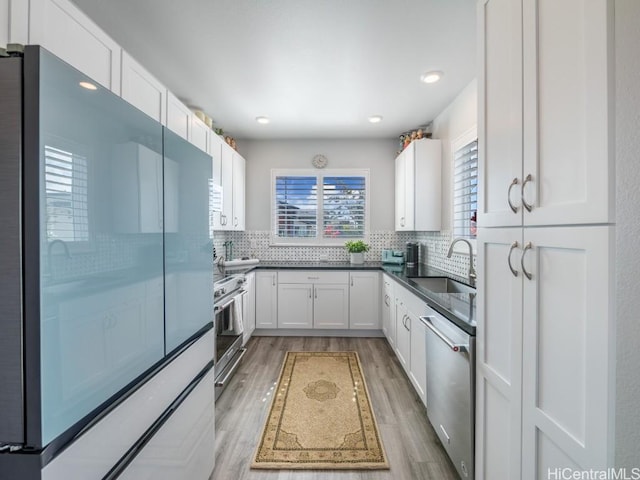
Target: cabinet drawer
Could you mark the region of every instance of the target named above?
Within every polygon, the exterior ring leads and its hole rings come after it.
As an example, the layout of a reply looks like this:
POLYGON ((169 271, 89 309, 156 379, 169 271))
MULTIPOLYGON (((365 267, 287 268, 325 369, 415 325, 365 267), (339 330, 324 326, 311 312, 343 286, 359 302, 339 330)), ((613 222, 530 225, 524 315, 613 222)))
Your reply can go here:
POLYGON ((326 284, 348 284, 349 278, 349 273, 346 271, 289 271, 285 270, 278 273, 278 279, 280 283, 303 283, 326 284))

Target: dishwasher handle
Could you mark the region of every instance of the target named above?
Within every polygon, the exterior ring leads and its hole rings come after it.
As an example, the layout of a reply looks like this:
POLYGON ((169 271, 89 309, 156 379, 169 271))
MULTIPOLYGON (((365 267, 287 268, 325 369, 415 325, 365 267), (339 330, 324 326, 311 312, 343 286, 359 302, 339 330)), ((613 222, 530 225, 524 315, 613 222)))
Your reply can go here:
POLYGON ((432 317, 426 316, 421 316, 420 319, 429 329, 449 347, 455 352, 464 352, 468 351, 469 345, 467 344, 456 343, 448 337, 435 326, 431 320, 432 317))

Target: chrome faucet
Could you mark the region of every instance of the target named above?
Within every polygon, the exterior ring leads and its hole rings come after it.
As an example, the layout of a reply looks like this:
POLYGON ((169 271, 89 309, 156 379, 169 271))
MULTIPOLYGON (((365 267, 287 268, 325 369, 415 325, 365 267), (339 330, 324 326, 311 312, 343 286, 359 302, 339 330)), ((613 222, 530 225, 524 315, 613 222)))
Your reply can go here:
POLYGON ((451 258, 453 252, 453 248, 455 244, 461 241, 467 244, 469 248, 469 269, 468 273, 469 283, 471 286, 475 287, 476 278, 477 278, 476 272, 473 265, 473 248, 470 242, 463 238, 455 238, 450 245, 447 255, 447 258, 451 258))

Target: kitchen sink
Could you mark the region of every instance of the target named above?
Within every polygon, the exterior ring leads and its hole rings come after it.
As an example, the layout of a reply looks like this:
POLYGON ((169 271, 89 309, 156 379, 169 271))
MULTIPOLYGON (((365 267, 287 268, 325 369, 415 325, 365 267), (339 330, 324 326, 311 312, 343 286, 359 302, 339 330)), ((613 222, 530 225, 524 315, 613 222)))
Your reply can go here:
POLYGON ((414 277, 409 279, 419 286, 435 293, 476 293, 476 289, 467 285, 445 277, 414 277))

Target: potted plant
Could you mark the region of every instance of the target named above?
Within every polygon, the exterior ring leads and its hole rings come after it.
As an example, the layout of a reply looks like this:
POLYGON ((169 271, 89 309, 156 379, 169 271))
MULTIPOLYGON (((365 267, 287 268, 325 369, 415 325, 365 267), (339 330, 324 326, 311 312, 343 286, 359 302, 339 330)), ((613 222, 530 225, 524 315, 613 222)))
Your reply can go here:
POLYGON ((370 246, 362 240, 353 240, 345 242, 345 246, 350 255, 350 262, 353 264, 364 264, 364 253, 370 250, 370 246))

